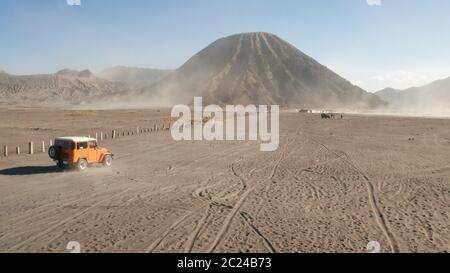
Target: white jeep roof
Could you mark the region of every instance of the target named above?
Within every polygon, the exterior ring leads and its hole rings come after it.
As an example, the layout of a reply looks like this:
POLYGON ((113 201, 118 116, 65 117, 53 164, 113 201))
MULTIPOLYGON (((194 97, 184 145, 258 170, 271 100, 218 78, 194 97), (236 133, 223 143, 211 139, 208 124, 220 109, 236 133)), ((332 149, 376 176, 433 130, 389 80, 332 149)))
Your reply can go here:
POLYGON ((80 142, 97 141, 95 138, 81 137, 59 137, 54 140, 67 141, 72 141, 77 143, 80 142))

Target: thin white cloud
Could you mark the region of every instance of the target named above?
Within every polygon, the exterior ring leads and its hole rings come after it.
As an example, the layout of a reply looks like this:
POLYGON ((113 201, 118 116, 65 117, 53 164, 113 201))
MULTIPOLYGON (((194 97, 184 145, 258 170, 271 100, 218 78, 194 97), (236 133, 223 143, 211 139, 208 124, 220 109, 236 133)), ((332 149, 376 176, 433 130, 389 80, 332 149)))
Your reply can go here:
POLYGON ((382 0, 366 0, 367 4, 370 6, 381 6, 382 2, 382 0))
POLYGON ((447 65, 439 65, 431 63, 429 67, 426 67, 425 64, 420 67, 411 67, 410 65, 398 68, 387 68, 381 67, 375 68, 371 68, 369 64, 366 68, 365 64, 355 63, 348 62, 348 63, 335 62, 328 60, 322 60, 323 63, 327 63, 327 67, 349 81, 353 84, 358 86, 369 92, 375 92, 390 87, 396 89, 406 89, 412 87, 420 87, 440 79, 442 79, 450 77, 450 71, 447 65))
POLYGON ((363 86, 374 91, 382 89, 388 87, 399 89, 405 89, 410 87, 421 86, 425 85, 438 79, 443 78, 443 75, 436 74, 432 75, 427 73, 420 73, 411 71, 401 70, 397 70, 381 75, 373 76, 364 81, 363 86))
POLYGON ((80 6, 81 4, 81 0, 66 0, 67 4, 67 5, 72 6, 80 6))

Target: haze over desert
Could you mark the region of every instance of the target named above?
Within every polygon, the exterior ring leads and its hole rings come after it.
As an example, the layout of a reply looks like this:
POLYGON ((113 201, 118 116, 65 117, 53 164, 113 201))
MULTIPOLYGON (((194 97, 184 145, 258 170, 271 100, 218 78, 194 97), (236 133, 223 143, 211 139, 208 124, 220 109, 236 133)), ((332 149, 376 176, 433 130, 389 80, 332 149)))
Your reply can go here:
MULTIPOLYGON (((280 147, 275 153, 260 153, 258 142, 244 141, 222 142, 188 141, 175 142, 167 131, 121 137, 99 143, 112 149, 116 155, 112 169, 93 167, 83 174, 73 170, 60 171, 50 162, 47 153, 4 157, 0 158, 1 202, 1 222, 0 247, 2 252, 64 252, 69 241, 79 241, 86 252, 367 252, 366 245, 372 241, 379 241, 383 252, 449 252, 449 184, 448 151, 450 147, 449 119, 412 118, 348 115, 342 120, 321 120, 319 115, 283 112, 281 116, 280 147)), ((80 134, 116 128, 120 132, 160 122, 169 114, 169 110, 113 110, 95 111, 88 117, 82 115, 59 119, 61 110, 31 109, 2 109, 1 138, 12 146, 25 144, 34 133, 36 139, 42 139, 40 130, 32 129, 43 120, 48 120, 41 129, 56 123, 61 127, 45 131, 45 136, 80 134), (14 128, 14 140, 3 133, 14 128), (89 127, 97 122, 101 126, 89 127)))

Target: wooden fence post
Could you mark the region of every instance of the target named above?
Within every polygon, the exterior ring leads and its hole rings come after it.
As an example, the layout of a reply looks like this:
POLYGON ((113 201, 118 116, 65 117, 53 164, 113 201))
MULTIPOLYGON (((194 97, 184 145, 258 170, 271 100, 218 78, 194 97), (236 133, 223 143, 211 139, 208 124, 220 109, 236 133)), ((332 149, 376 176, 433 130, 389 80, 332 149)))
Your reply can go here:
POLYGON ((32 155, 34 154, 34 143, 33 142, 29 142, 29 154, 32 155))
POLYGON ((4 147, 4 156, 7 157, 8 155, 8 147, 6 144, 4 147))

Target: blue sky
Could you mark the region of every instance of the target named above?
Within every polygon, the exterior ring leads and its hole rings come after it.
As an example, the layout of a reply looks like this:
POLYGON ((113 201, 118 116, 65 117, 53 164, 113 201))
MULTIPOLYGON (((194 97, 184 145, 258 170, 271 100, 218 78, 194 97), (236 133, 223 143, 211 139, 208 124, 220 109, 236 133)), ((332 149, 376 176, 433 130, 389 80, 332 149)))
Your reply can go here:
POLYGON ((382 0, 380 5, 369 5, 366 0, 133 0, 81 0, 81 5, 69 6, 65 0, 0 0, 0 69, 15 74, 53 73, 63 68, 100 70, 104 68, 119 65, 158 68, 177 68, 194 54, 218 38, 236 33, 259 31, 271 32, 290 42, 304 52, 366 90, 373 91, 389 86, 400 88, 424 84, 435 79, 450 76, 450 0, 382 0))

